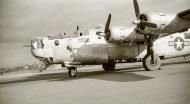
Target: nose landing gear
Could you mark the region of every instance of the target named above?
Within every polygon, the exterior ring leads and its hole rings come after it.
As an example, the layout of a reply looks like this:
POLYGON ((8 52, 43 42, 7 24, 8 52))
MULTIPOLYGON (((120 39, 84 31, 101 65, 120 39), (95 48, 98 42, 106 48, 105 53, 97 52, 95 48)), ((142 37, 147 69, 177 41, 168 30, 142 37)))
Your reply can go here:
POLYGON ((70 77, 76 77, 77 73, 77 68, 75 67, 67 67, 68 71, 69 78, 70 77))
POLYGON ((47 58, 40 58, 38 59, 44 63, 44 64, 41 68, 40 66, 39 72, 43 72, 42 71, 47 69, 50 65, 50 64, 47 58))

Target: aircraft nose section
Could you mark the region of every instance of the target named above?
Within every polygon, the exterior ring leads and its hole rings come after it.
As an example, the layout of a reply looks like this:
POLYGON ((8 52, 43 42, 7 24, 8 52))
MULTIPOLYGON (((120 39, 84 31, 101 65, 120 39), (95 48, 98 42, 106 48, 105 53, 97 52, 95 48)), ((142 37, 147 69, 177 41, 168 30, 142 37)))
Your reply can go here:
POLYGON ((39 57, 43 57, 43 53, 42 49, 38 48, 38 42, 34 40, 31 40, 31 53, 34 57, 39 58, 39 57))
POLYGON ((36 38, 32 40, 31 41, 31 54, 35 57, 44 57, 43 47, 44 49, 43 39, 41 38, 36 38))
POLYGON ((33 49, 37 49, 37 42, 33 40, 31 40, 31 48, 33 49))
POLYGON ((43 57, 43 55, 42 51, 41 51, 38 49, 31 49, 31 54, 36 58, 43 57))

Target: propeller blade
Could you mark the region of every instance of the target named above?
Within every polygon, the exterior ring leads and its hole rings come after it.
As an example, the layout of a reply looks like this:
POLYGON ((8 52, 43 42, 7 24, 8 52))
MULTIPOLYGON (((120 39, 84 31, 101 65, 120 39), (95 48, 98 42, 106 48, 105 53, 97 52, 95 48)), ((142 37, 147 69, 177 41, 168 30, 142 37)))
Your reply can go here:
POLYGON ((77 31, 79 31, 79 26, 77 24, 77 31))
POLYGON ((132 40, 130 42, 129 46, 131 46, 136 37, 136 34, 133 34, 132 40))
POLYGON ((132 34, 133 37, 132 38, 130 42, 129 46, 131 46, 133 42, 136 38, 137 33, 136 35, 137 28, 135 28, 133 33, 132 34))
POLYGON ((141 26, 145 26, 153 28, 157 28, 157 25, 153 23, 146 21, 141 21, 140 24, 141 26))
POLYGON ((133 0, 135 12, 137 19, 139 18, 140 14, 139 6, 137 0, 133 0))
POLYGON ((111 20, 111 14, 109 14, 106 24, 104 32, 106 33, 109 32, 109 28, 111 20))
POLYGON ((106 40, 110 40, 109 39, 111 35, 109 27, 110 27, 111 18, 111 14, 109 14, 106 24, 104 32, 105 34, 106 40))

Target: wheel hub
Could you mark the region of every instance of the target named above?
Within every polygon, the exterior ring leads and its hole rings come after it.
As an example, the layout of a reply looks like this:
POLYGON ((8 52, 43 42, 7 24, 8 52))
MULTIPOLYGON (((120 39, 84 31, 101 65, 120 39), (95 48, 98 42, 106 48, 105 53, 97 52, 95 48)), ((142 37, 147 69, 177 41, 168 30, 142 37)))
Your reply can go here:
POLYGON ((157 65, 157 60, 156 59, 154 60, 151 59, 150 62, 153 66, 157 65))
POLYGON ((76 69, 71 69, 71 74, 73 77, 76 73, 76 69))

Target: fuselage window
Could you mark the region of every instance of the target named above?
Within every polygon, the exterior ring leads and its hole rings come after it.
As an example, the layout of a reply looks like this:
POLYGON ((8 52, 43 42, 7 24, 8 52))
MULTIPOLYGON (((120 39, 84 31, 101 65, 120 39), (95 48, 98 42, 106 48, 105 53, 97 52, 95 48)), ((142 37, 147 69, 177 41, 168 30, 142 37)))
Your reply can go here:
POLYGON ((58 46, 59 44, 59 40, 55 40, 54 44, 56 45, 54 46, 58 46))
POLYGON ((96 35, 100 35, 104 32, 99 31, 98 32, 97 30, 96 35))
POLYGON ((82 32, 80 32, 80 36, 82 36, 82 32))

